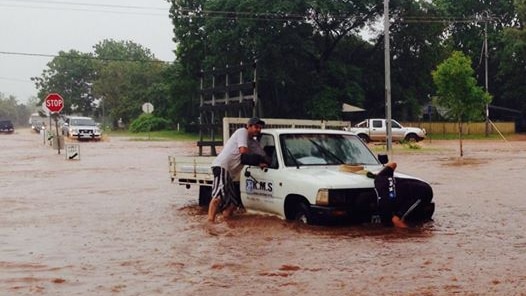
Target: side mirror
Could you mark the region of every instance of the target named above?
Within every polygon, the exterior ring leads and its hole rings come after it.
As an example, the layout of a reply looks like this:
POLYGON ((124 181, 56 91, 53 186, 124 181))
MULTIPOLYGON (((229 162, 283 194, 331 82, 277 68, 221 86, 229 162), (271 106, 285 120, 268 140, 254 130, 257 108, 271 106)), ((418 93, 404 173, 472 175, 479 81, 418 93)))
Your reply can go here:
POLYGON ((386 154, 378 154, 378 160, 379 160, 381 164, 385 164, 388 163, 389 159, 388 160, 388 155, 386 154))
POLYGON ((244 176, 247 178, 251 177, 251 174, 249 170, 248 172, 248 167, 245 169, 244 176))

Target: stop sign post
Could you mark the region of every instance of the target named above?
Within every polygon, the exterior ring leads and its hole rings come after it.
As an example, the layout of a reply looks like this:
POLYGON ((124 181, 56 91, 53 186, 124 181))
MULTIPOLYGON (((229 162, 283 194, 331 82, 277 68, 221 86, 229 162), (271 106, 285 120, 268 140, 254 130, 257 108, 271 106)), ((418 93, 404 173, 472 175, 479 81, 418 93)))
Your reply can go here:
POLYGON ((64 101, 60 94, 56 93, 50 93, 45 99, 45 105, 50 112, 58 113, 63 110, 64 105, 64 101))
POLYGON ((58 113, 63 110, 64 105, 64 101, 60 94, 56 93, 51 93, 46 96, 46 97, 44 101, 46 107, 53 116, 51 117, 54 117, 56 130, 55 138, 57 145, 58 150, 58 154, 60 154, 60 138, 58 130, 58 113))

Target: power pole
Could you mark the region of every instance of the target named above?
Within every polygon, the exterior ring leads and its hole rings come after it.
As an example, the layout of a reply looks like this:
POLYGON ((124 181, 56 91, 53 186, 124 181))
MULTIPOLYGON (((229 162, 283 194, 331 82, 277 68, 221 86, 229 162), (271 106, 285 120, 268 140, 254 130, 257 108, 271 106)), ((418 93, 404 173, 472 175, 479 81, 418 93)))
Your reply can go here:
MULTIPOLYGON (((484 44, 485 66, 485 89, 489 94, 488 85, 488 50, 487 31, 487 27, 489 16, 487 12, 486 13, 485 21, 484 36, 484 44)), ((488 137, 489 135, 489 126, 490 128, 489 121, 489 104, 486 104, 485 109, 485 136, 488 137)))
POLYGON ((389 23, 389 0, 384 0, 384 56, 385 78, 385 99, 386 117, 387 139, 387 151, 390 159, 392 157, 392 135, 391 112, 391 91, 390 68, 390 46, 389 23))

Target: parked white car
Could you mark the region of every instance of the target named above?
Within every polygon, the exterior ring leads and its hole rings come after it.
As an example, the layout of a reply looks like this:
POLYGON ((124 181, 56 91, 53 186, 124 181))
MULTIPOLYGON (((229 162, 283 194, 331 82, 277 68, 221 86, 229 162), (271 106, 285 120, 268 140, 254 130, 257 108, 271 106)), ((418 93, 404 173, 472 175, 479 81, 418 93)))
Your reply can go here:
MULTIPOLYGON (((387 137, 387 128, 385 119, 367 119, 358 123, 349 129, 349 131, 359 136, 366 143, 373 141, 386 141, 387 137)), ((427 130, 415 127, 405 127, 396 121, 391 119, 392 133, 392 137, 393 141, 405 141, 416 142, 424 140, 426 136, 426 131, 427 130)))
POLYGON ((83 139, 94 140, 101 140, 102 132, 98 125, 91 117, 73 116, 67 116, 62 124, 62 134, 70 138, 76 138, 79 140, 83 139))

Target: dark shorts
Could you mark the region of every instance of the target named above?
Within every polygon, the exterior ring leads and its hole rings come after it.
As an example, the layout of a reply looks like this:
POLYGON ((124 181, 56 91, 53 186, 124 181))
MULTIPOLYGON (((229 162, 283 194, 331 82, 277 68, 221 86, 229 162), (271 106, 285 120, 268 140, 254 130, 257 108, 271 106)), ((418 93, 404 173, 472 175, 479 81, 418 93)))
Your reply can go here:
POLYGON ((235 207, 242 207, 240 196, 239 187, 239 182, 234 182, 231 177, 228 171, 221 167, 212 167, 213 177, 212 198, 218 197, 221 201, 217 210, 221 211, 232 205, 235 207))
POLYGON ((387 225, 391 225, 391 219, 394 214, 401 218, 415 219, 420 219, 426 216, 428 221, 431 216, 427 217, 427 213, 419 214, 431 203, 433 196, 433 192, 431 187, 428 183, 415 179, 393 177, 394 171, 384 168, 375 178, 374 182, 376 191, 378 196, 378 202, 380 218, 383 224, 387 225))

